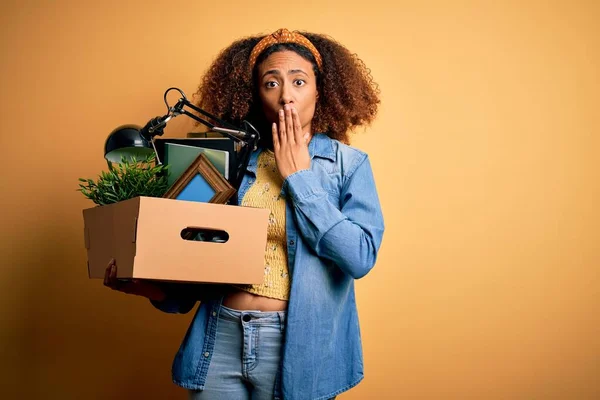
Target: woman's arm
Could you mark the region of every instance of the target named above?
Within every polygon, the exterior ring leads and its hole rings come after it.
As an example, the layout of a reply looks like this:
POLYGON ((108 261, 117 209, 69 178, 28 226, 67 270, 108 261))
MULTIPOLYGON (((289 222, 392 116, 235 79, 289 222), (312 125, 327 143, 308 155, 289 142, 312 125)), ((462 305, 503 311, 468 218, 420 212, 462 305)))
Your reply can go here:
POLYGON ((225 295, 230 292, 235 290, 231 285, 214 283, 215 284, 199 283, 162 283, 161 285, 165 294, 164 298, 160 300, 151 300, 152 305, 163 312, 185 314, 192 310, 197 301, 204 302, 217 299, 225 295))
POLYGON ((374 266, 384 231, 384 223, 370 163, 367 155, 364 154, 343 184, 340 196, 341 209, 336 205, 332 204, 314 172, 310 170, 302 170, 288 176, 284 183, 287 193, 291 196, 293 212, 300 234, 318 256, 331 260, 347 273, 356 279, 363 277, 374 266))
POLYGON ((165 294, 164 298, 160 300, 150 299, 152 305, 159 310, 168 313, 176 313, 185 314, 192 310, 197 300, 188 286, 184 284, 172 284, 166 283, 161 285, 165 294))
POLYGON ((188 313, 197 302, 188 285, 164 283, 138 279, 117 279, 117 264, 115 259, 111 259, 105 271, 104 285, 114 290, 129 294, 145 297, 159 310, 169 313, 188 313))

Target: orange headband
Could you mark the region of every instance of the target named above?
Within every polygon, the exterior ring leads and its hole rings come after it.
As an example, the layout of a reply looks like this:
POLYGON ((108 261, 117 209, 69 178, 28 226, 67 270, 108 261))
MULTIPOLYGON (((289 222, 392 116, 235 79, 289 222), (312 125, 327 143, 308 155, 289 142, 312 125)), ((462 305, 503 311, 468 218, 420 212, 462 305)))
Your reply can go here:
POLYGON ((315 59, 319 69, 322 69, 322 58, 315 46, 304 36, 296 32, 291 32, 287 29, 283 28, 263 38, 252 50, 249 60, 249 67, 251 72, 259 55, 267 48, 273 45, 281 43, 293 43, 301 45, 307 48, 311 52, 315 59))

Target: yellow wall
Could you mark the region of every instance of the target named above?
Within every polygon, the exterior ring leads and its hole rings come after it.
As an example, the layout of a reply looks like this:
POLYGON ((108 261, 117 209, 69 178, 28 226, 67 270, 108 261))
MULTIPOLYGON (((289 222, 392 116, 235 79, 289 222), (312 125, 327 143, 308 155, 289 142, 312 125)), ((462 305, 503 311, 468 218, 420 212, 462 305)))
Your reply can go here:
MULTIPOLYGON (((201 2, 7 1, 0 15, 0 145, 1 153, 0 274, 1 380, 0 390, 10 398, 102 399, 185 398, 185 393, 170 383, 170 362, 191 317, 160 314, 143 299, 116 293, 87 278, 81 210, 93 205, 76 191, 78 177, 95 177, 105 166, 101 152, 107 133, 122 123, 142 123, 164 112, 163 91, 176 85, 192 96, 200 76, 218 51, 236 38, 286 27, 328 33, 361 55, 381 87, 383 103, 377 123, 355 137, 354 144, 370 153, 388 226, 377 268, 357 285, 366 363, 366 380, 342 399, 588 399, 600 397, 599 267, 600 263, 598 129, 600 42, 598 2, 520 2, 406 1, 387 6, 382 2, 256 2, 250 8, 245 1, 201 2)), ((169 126, 167 136, 184 136, 193 124, 182 116, 169 126)))

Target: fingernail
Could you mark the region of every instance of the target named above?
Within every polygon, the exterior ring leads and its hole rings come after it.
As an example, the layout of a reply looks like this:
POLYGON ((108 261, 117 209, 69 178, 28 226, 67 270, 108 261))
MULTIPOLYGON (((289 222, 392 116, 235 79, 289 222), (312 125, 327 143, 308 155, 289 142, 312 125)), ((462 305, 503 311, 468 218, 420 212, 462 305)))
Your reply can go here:
POLYGON ((289 110, 290 108, 291 107, 287 104, 285 104, 284 107, 285 110, 289 110))
POLYGON ((279 109, 279 114, 282 115, 283 115, 284 111, 282 108, 280 111, 279 109))

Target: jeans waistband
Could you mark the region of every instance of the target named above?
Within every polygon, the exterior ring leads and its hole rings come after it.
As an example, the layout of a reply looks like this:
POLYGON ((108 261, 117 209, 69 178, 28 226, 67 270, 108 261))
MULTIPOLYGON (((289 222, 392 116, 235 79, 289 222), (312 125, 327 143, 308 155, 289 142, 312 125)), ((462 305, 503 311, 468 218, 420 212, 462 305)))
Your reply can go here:
POLYGON ((242 311, 229 308, 225 306, 221 305, 219 314, 219 318, 222 319, 246 323, 260 324, 279 323, 283 325, 285 323, 286 315, 286 311, 270 311, 266 312, 255 310, 246 310, 242 311))

